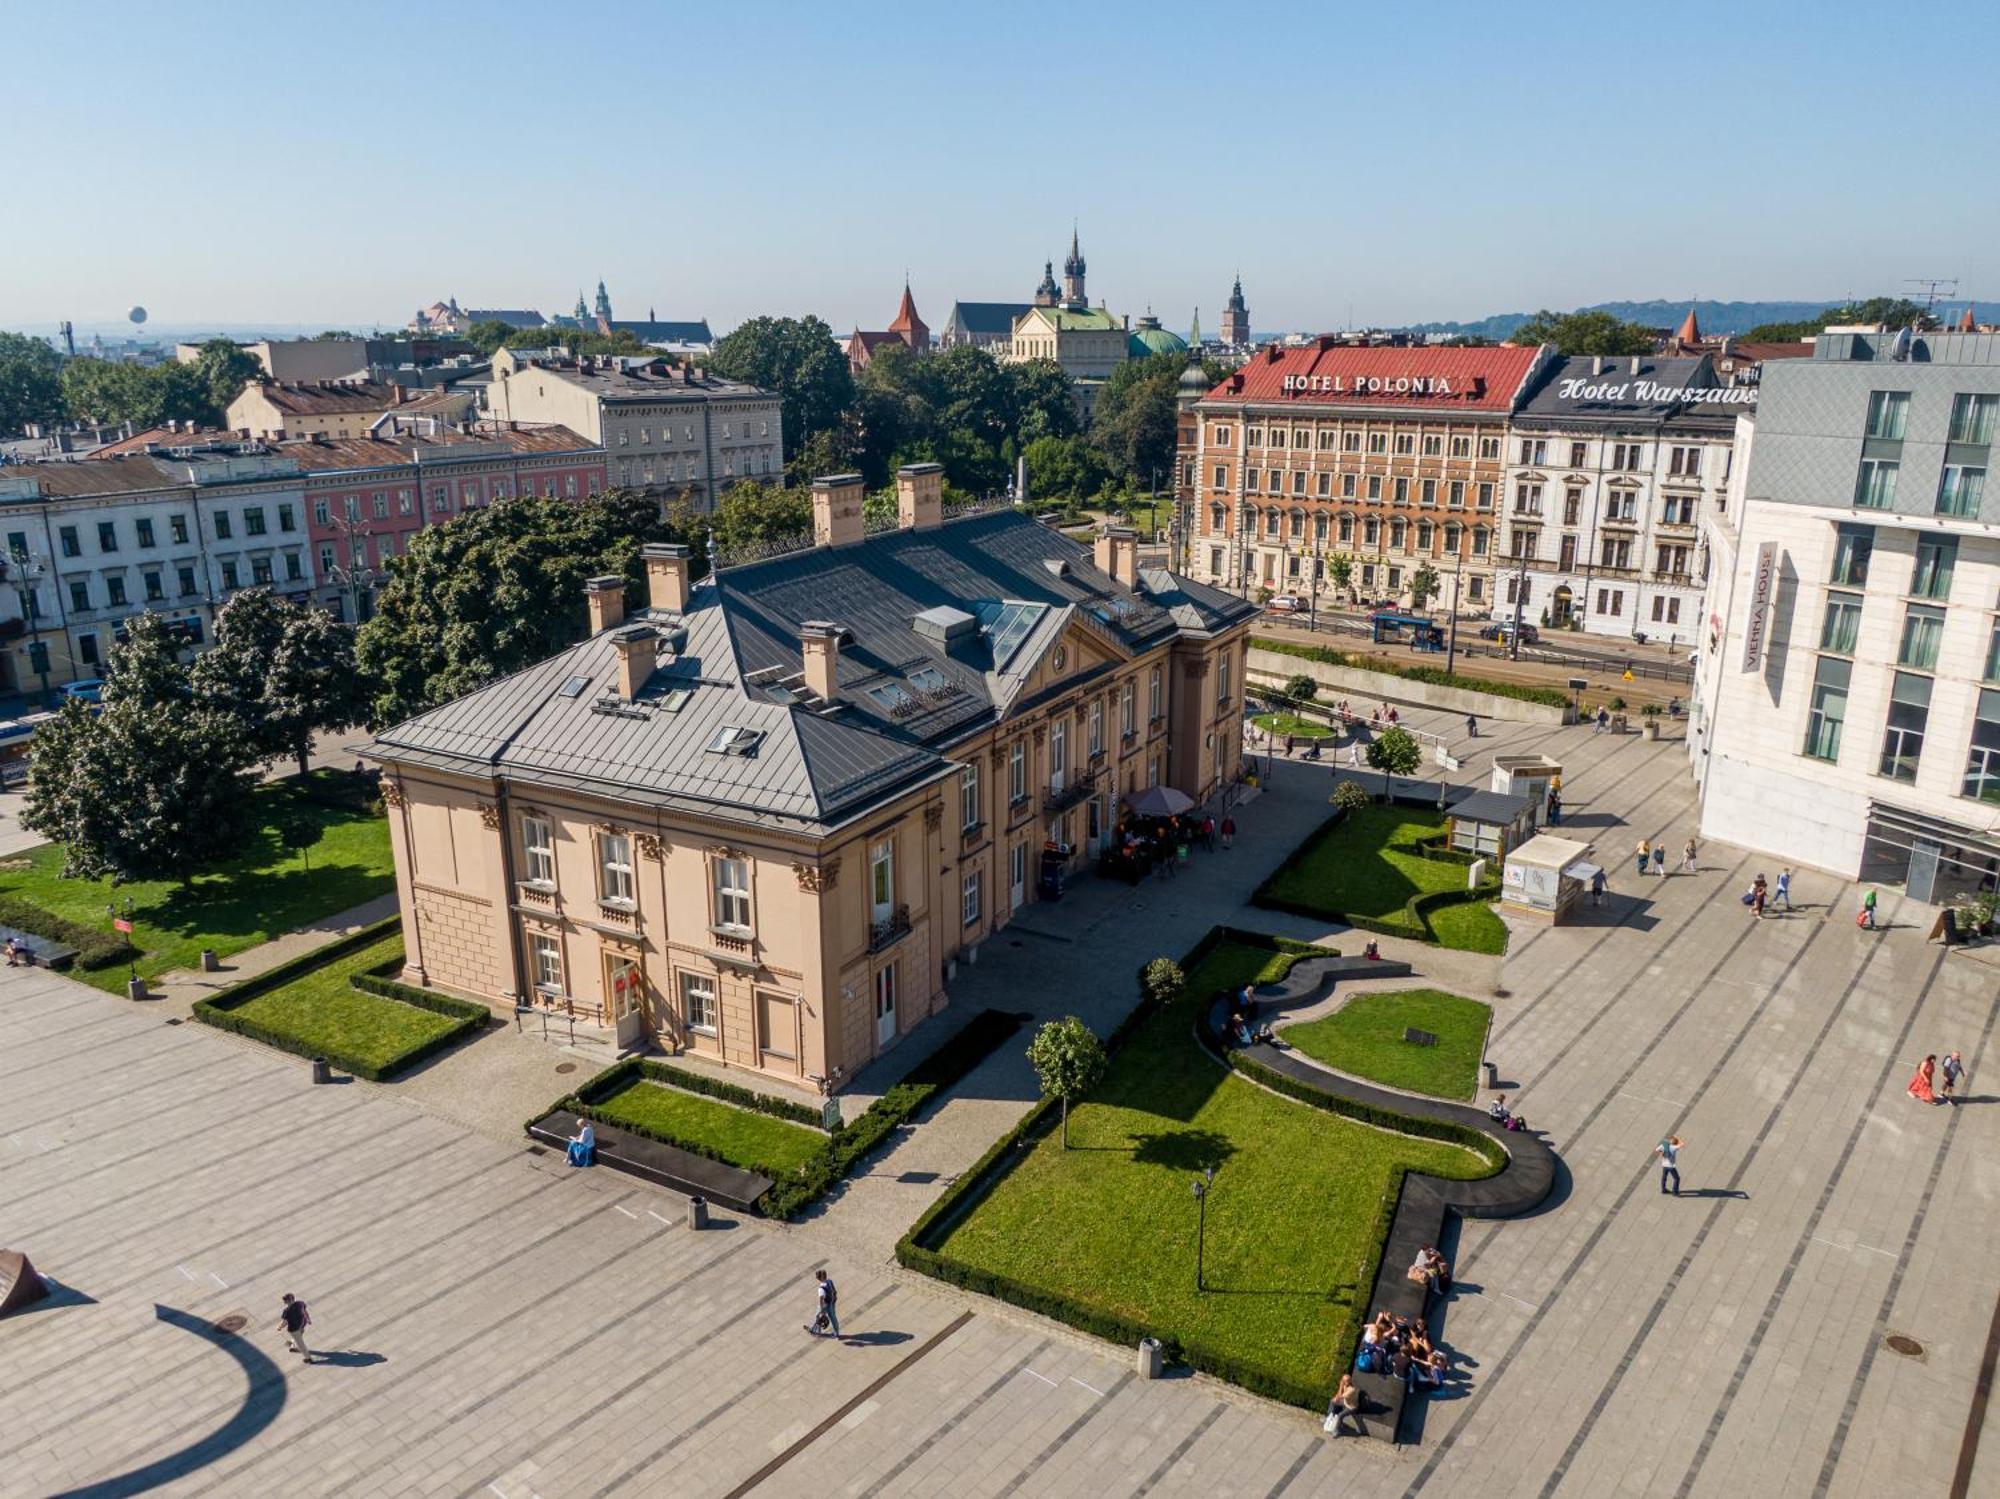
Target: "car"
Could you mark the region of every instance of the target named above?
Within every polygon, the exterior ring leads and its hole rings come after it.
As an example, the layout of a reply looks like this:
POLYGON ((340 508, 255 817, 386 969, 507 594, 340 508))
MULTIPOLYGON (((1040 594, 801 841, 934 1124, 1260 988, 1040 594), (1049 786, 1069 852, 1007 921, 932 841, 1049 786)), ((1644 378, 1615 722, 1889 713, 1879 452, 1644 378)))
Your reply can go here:
POLYGON ((1306 606, 1302 597, 1294 594, 1281 594, 1270 599, 1265 607, 1267 612, 1280 613, 1294 613, 1303 610, 1306 606))
POLYGON ((58 690, 64 699, 75 698, 90 704, 101 704, 102 679, 91 678, 80 680, 62 685, 58 690))
MULTIPOLYGON (((1505 642, 1512 638, 1515 628, 1511 621, 1493 621, 1482 627, 1478 632, 1481 639, 1505 642)), ((1538 644, 1540 632, 1536 626, 1524 623, 1519 627, 1521 644, 1538 644)))

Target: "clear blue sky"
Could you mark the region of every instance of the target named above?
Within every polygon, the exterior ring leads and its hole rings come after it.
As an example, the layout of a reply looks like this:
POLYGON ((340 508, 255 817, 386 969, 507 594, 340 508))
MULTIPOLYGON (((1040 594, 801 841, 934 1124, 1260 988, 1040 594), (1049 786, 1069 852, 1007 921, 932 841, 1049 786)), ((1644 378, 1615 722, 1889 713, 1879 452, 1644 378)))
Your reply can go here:
POLYGON ((1991 5, 1590 5, 916 4, 343 4, 63 4, 0 0, 10 204, 0 231, 0 326, 111 318, 138 301, 160 322, 396 322, 432 298, 560 312, 602 274, 622 316, 707 317, 723 328, 755 312, 819 312, 839 329, 887 323, 907 267, 925 316, 939 324, 953 300, 1023 300, 1080 220, 1092 299, 1184 329, 1195 304, 1210 330, 1239 267, 1258 329, 1402 322, 1630 297, 1787 298, 1905 291, 1904 277, 1960 276, 1962 294, 2000 303, 2000 118, 1989 81, 1997 26, 1991 5))

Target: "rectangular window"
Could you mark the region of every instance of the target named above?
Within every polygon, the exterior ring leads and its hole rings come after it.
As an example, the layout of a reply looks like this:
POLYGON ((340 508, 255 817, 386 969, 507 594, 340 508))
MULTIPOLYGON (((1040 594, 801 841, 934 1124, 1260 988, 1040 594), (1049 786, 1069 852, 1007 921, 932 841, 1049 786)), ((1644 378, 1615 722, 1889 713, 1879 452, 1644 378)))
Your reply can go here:
POLYGON ((634 900, 634 884, 630 836, 622 833, 603 833, 599 842, 600 872, 600 898, 603 902, 630 905, 634 900))
POLYGON ((1025 743, 1017 738, 1009 747, 1009 794, 1011 804, 1018 804, 1026 799, 1026 766, 1025 743))
POLYGON ((962 902, 961 913, 963 926, 971 927, 980 921, 983 911, 983 871, 973 870, 964 875, 962 885, 962 902))
POLYGON ((1370 431, 1368 435, 1368 453, 1377 455, 1386 454, 1387 450, 1387 433, 1383 431, 1370 431))
POLYGON ((1476 508, 1483 510, 1491 510, 1493 506, 1496 486, 1491 482, 1481 482, 1478 486, 1476 500, 1476 508))
POLYGON ((715 858, 713 867, 716 925, 729 931, 744 932, 750 931, 752 912, 748 862, 745 858, 715 858))
POLYGON ((961 773, 961 827, 969 831, 981 823, 980 806, 980 778, 978 764, 974 762, 966 764, 961 773))
POLYGON ((1067 719, 1059 716, 1051 723, 1048 736, 1050 784, 1051 791, 1061 791, 1065 785, 1068 765, 1067 750, 1067 719))
POLYGON ((870 894, 872 923, 879 926, 891 921, 895 902, 894 853, 892 840, 885 839, 873 846, 870 852, 870 894))
POLYGON ((226 590, 236 590, 240 585, 237 561, 229 560, 221 564, 222 587, 226 590))
POLYGON ((1136 697, 1135 684, 1129 680, 1122 685, 1120 700, 1120 736, 1129 738, 1136 733, 1136 697))
POLYGON ((521 820, 521 829, 525 878, 530 883, 551 888, 555 885, 555 865, 553 843, 553 824, 548 818, 526 814, 521 820))
POLYGON ((1958 542, 1955 537, 1919 537, 1916 547, 1916 557, 1910 589, 1911 595, 1938 600, 1946 600, 1950 594, 1958 542))
POLYGON ((1422 456, 1441 456, 1443 451, 1443 438, 1441 434, 1425 434, 1422 439, 1422 456))
POLYGON ((1985 446, 1991 443, 1996 420, 1996 413, 2000 413, 2000 394, 1960 394, 1955 396, 1951 412, 1948 440, 1952 443, 1985 446))
POLYGON ((1979 514, 1986 471, 1985 467, 1948 464, 1943 468, 1935 513, 1958 518, 1974 518, 1979 514))
POLYGON ((1872 439, 1899 441, 1904 438, 1910 397, 1909 392, 1891 391, 1875 391, 1870 394, 1867 417, 1866 436, 1872 439))
POLYGON ((1156 723, 1163 717, 1162 686, 1161 668, 1155 667, 1149 671, 1149 722, 1156 723))
POLYGON ((1231 657, 1226 653, 1218 657, 1218 681, 1217 700, 1218 704, 1226 704, 1231 698, 1231 657))
POLYGON ((273 580, 272 560, 267 556, 259 556, 252 559, 252 582, 257 585, 269 585, 273 580))
POLYGON ((109 604, 114 607, 122 606, 127 603, 126 579, 120 574, 112 574, 106 579, 109 604))
POLYGON ((72 610, 87 611, 91 608, 87 579, 69 579, 68 589, 72 610))
POLYGON ((1089 705, 1087 715, 1087 736, 1088 752, 1093 758, 1103 751, 1103 702, 1095 699, 1089 705))
POLYGON ((1414 434, 1399 431, 1395 436, 1394 452, 1400 456, 1407 456, 1413 454, 1415 450, 1415 441, 1414 434))
POLYGON ((1849 656, 1854 655, 1863 603, 1862 596, 1857 594, 1829 593, 1819 646, 1821 650, 1849 656))
POLYGON ((100 551, 110 553, 118 551, 118 543, 115 522, 103 521, 97 524, 97 535, 100 551))
POLYGON ((1573 468, 1581 468, 1586 466, 1588 446, 1586 442, 1578 441, 1571 441, 1570 446, 1569 466, 1573 468))
POLYGON ((186 545, 189 540, 189 527, 187 517, 180 515, 171 515, 169 519, 170 534, 174 543, 180 545, 186 545))
POLYGON ((1995 620, 1983 672, 1983 680, 2000 683, 2000 620, 1995 620))
POLYGON ((216 511, 213 516, 215 538, 221 540, 230 539, 232 535, 232 527, 231 518, 227 512, 221 511, 216 511))
POLYGON ((1879 770, 1880 774, 1903 783, 1914 783, 1923 744, 1932 687, 1930 677, 1897 671, 1894 678, 1879 770))
POLYGON ((281 503, 276 507, 279 531, 283 533, 292 533, 296 528, 295 511, 293 506, 288 503, 281 503))
POLYGON ((1939 643, 1944 625, 1945 613, 1944 609, 1923 605, 1909 605, 1907 610, 1897 658, 1898 665, 1924 671, 1935 671, 1939 643))
POLYGON ((324 498, 314 501, 314 519, 316 524, 323 527, 330 525, 330 517, 329 502, 324 498))
POLYGON ((141 549, 150 549, 156 546, 155 528, 152 519, 148 517, 138 517, 135 522, 137 542, 141 549))
POLYGON ((285 557, 286 571, 286 577, 288 581, 302 581, 303 577, 301 557, 297 551, 287 553, 285 557))
POLYGON ((1863 458, 1859 466, 1853 503, 1858 508, 1888 509, 1893 503, 1900 463, 1893 460, 1874 458, 1863 458))
POLYGON ((1380 475, 1368 475, 1366 481, 1366 499, 1373 501, 1379 501, 1382 496, 1382 480, 1380 475))
POLYGON ((714 980, 709 976, 683 972, 680 976, 681 1000, 686 1025, 690 1030, 712 1036, 716 1034, 718 1013, 714 980))
POLYGON ((197 590, 195 570, 191 567, 183 565, 177 568, 177 583, 180 596, 185 597, 194 595, 197 590))
POLYGON ((66 558, 74 558, 80 556, 80 543, 77 528, 73 526, 61 526, 58 531, 61 555, 66 558))
POLYGON ((1227 488, 1227 468, 1222 465, 1215 465, 1213 479, 1213 487, 1219 490, 1227 488))
POLYGON ((1833 762, 1838 760, 1851 674, 1851 662, 1834 657, 1819 657, 1809 704, 1807 732, 1802 752, 1807 756, 1833 762))
POLYGON ((542 993, 551 996, 561 995, 562 990, 562 969, 559 942, 554 936, 538 933, 530 936, 536 987, 542 993))
POLYGON ((1853 587, 1866 586, 1874 532, 1872 527, 1842 524, 1838 527, 1831 579, 1832 583, 1853 587))
POLYGON ((246 535, 259 536, 266 534, 266 518, 262 507, 247 507, 244 512, 246 535))
POLYGON ((1988 802, 2000 803, 2000 691, 1984 688, 1978 695, 1975 718, 1971 734, 1967 766, 1960 795, 1988 802))
POLYGON ((1246 468, 1245 486, 1247 491, 1253 493, 1259 492, 1261 488, 1261 472, 1257 467, 1246 468))
POLYGON ((143 574, 145 598, 149 602, 164 601, 165 595, 162 576, 158 571, 143 574))

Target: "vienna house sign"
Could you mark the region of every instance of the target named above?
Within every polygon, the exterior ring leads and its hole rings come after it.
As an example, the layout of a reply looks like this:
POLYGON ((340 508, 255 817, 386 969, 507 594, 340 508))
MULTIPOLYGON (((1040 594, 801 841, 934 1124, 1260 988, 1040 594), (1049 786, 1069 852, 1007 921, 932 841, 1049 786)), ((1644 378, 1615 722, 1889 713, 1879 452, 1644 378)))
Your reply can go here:
POLYGON ((1357 377, 1352 379, 1336 375, 1285 375, 1282 380, 1282 390, 1288 394, 1318 394, 1451 396, 1458 393, 1450 377, 1410 376, 1357 377))

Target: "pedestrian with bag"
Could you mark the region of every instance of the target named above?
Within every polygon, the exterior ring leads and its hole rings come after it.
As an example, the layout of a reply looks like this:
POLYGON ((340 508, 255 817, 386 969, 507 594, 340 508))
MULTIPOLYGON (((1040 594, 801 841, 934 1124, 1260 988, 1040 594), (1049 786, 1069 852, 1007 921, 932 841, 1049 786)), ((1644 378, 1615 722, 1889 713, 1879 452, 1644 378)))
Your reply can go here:
POLYGON ((1669 1192, 1677 1198, 1680 1194, 1681 1180, 1677 1161, 1684 1142, 1676 1135, 1669 1135, 1660 1141, 1654 1153, 1661 1170, 1660 1191, 1664 1194, 1669 1192))
POLYGON ((816 1294, 816 1313, 812 1322, 806 1324, 805 1331, 814 1336, 828 1335, 837 1339, 841 1336, 837 1318, 837 1289, 832 1279, 823 1268, 814 1271, 816 1294))
POLYGON ((1864 893, 1857 919, 1857 926, 1867 930, 1878 930, 1876 919, 1877 891, 1871 886, 1864 893))
POLYGON ((298 1352, 307 1364, 314 1362, 314 1356, 307 1343, 304 1330, 312 1323, 306 1304, 290 1293, 283 1293, 280 1326, 286 1335, 288 1351, 298 1352))

